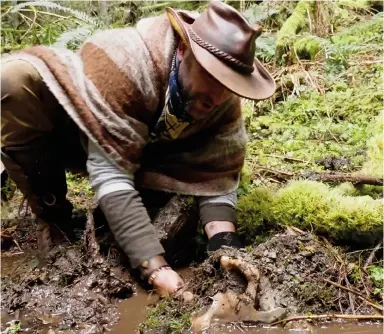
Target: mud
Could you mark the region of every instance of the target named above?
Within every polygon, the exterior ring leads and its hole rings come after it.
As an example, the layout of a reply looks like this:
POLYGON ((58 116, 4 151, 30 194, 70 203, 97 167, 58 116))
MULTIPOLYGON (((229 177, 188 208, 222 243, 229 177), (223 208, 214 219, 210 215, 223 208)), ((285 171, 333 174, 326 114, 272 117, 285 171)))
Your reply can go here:
MULTIPOLYGON (((162 307, 153 309, 147 321, 142 324, 142 332, 159 333, 167 333, 175 321, 186 330, 191 323, 184 320, 188 315, 192 321, 205 313, 212 303, 212 297, 219 293, 232 291, 239 295, 243 294, 247 287, 248 283, 244 276, 237 271, 227 271, 220 267, 220 259, 223 255, 249 263, 257 267, 260 273, 257 296, 253 307, 257 310, 266 311, 281 307, 287 309, 287 316, 314 314, 323 314, 336 313, 353 314, 349 293, 329 284, 325 280, 338 282, 341 274, 338 256, 329 248, 327 243, 320 240, 315 236, 309 233, 295 233, 291 232, 273 236, 273 237, 249 251, 244 250, 222 249, 213 254, 205 261, 193 269, 193 276, 188 285, 188 290, 192 291, 196 297, 191 303, 185 303, 179 299, 175 298, 162 307), (154 325, 153 319, 157 319, 154 325)), ((353 307, 358 310, 358 314, 377 314, 370 305, 355 298, 353 307)), ((255 325, 254 322, 243 322, 242 325, 255 325)), ((258 330, 266 325, 256 324, 258 330)), ((299 324, 300 329, 308 324, 299 324)), ((232 322, 231 313, 227 320, 232 322)), ((287 327, 295 325, 288 322, 287 327)), ((358 291, 361 287, 355 286, 358 291)), ((226 322, 225 318, 220 322, 226 322)))
POLYGON ((300 314, 306 312, 310 312, 314 314, 320 314, 338 310, 338 304, 331 301, 338 300, 338 291, 333 287, 327 286, 323 279, 337 280, 338 276, 334 258, 326 252, 324 246, 320 244, 316 237, 310 234, 298 235, 281 234, 273 237, 266 242, 256 247, 250 252, 238 250, 220 250, 201 265, 194 270, 196 280, 190 284, 194 291, 199 297, 212 296, 219 292, 230 290, 240 293, 246 288, 246 280, 236 272, 224 272, 218 265, 218 259, 223 255, 241 259, 258 267, 261 273, 258 301, 257 307, 270 308, 270 304, 288 309, 290 314, 300 314))
MULTIPOLYGON (((124 258, 103 226, 95 225, 89 219, 86 228, 75 230, 70 238, 63 236, 46 259, 40 259, 34 246, 36 239, 29 220, 19 222, 17 229, 7 226, 13 241, 7 252, 2 251, 1 294, 2 317, 1 330, 9 327, 9 320, 20 320, 24 333, 46 333, 51 328, 57 332, 76 333, 102 333, 110 330, 114 334, 140 332, 156 333, 175 332, 190 332, 190 320, 206 311, 212 302, 211 298, 219 292, 232 291, 237 294, 243 294, 248 282, 242 274, 236 271, 226 271, 221 268, 219 259, 224 255, 247 262, 257 267, 260 272, 257 297, 253 306, 255 310, 266 310, 278 307, 286 308, 290 315, 336 313, 352 313, 348 293, 326 283, 324 279, 335 282, 340 281, 339 259, 325 243, 310 233, 288 233, 277 235, 252 249, 244 250, 225 249, 216 252, 203 262, 181 272, 189 290, 195 294, 194 301, 186 303, 179 298, 159 301, 154 295, 148 294, 140 287, 135 288, 124 263, 124 258)), ((230 318, 214 322, 208 333, 288 333, 288 329, 271 328, 265 325, 244 322, 223 326, 230 318)), ((374 314, 373 309, 367 304, 356 299, 355 306, 359 314, 374 314)), ((377 333, 378 325, 370 331, 365 331, 356 325, 350 333, 377 333)), ((317 327, 313 324, 314 333, 329 333, 321 330, 323 323, 317 327)), ((375 300, 379 305, 382 300, 375 300)))
MULTIPOLYGON (((119 319, 116 301, 130 297, 134 292, 134 287, 128 273, 120 266, 115 266, 105 257, 101 255, 94 238, 94 225, 91 229, 87 228, 83 233, 83 239, 74 243, 68 242, 57 245, 44 259, 29 251, 26 243, 22 243, 26 248, 26 254, 14 247, 7 253, 2 252, 2 262, 6 266, 2 267, 1 288, 1 310, 14 319, 22 319, 23 328, 27 328, 31 333, 48 325, 56 330, 69 330, 73 333, 103 333, 119 319)), ((22 225, 18 231, 23 230, 22 225)))

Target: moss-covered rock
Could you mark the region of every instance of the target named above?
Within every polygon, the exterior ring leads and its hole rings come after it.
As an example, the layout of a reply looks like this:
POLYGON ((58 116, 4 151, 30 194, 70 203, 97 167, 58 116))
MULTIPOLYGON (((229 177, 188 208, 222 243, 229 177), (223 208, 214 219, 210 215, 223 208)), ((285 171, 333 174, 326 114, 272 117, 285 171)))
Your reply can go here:
POLYGON ((345 244, 355 247, 373 245, 381 239, 383 231, 383 203, 368 196, 347 196, 343 194, 339 190, 335 190, 324 184, 312 181, 292 181, 286 187, 282 188, 274 195, 268 190, 260 188, 241 198, 238 207, 238 222, 240 231, 251 243, 257 235, 279 225, 288 226, 294 226, 304 230, 309 230, 329 237, 339 244, 345 244))

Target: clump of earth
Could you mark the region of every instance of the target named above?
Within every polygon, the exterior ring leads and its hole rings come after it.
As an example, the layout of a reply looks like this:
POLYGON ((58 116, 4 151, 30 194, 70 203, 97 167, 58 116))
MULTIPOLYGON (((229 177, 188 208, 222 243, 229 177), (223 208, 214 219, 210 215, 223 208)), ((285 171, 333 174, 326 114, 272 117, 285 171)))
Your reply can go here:
POLYGON ((324 279, 337 281, 339 273, 333 256, 329 254, 323 244, 313 235, 309 233, 296 235, 282 234, 274 236, 270 239, 256 247, 251 251, 226 249, 218 251, 201 265, 194 270, 194 278, 190 284, 196 295, 206 300, 205 296, 212 296, 219 292, 230 290, 240 293, 246 289, 248 283, 238 271, 224 271, 219 265, 219 258, 223 256, 241 260, 258 268, 260 272, 260 279, 256 307, 257 308, 264 303, 264 308, 268 308, 269 304, 286 308, 290 314, 299 314, 305 312, 310 312, 316 314, 326 313, 330 311, 337 311, 339 306, 332 301, 338 298, 338 290, 327 284, 324 279))

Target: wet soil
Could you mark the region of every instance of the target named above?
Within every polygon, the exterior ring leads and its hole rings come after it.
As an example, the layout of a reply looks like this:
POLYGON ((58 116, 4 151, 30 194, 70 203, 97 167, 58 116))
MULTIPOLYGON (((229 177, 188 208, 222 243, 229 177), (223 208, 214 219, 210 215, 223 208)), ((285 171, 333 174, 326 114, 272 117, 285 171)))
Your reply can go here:
MULTIPOLYGON (((194 279, 191 283, 191 288, 201 298, 214 295, 218 292, 224 292, 230 289, 239 293, 243 292, 248 284, 238 272, 227 272, 222 270, 219 265, 219 258, 224 255, 241 259, 246 262, 253 264, 259 269, 261 274, 257 308, 271 308, 270 303, 275 307, 286 307, 291 315, 296 315, 310 312, 314 314, 320 314, 339 311, 339 305, 336 300, 341 302, 345 310, 349 308, 348 299, 340 298, 338 289, 333 286, 329 286, 324 280, 337 281, 339 277, 335 258, 313 234, 307 233, 295 235, 283 234, 275 236, 256 247, 250 253, 243 250, 222 250, 218 251, 201 265, 194 269, 194 279)), ((369 313, 373 310, 369 307, 362 305, 360 309, 360 314, 369 313)))
MULTIPOLYGON (((128 298, 134 294, 134 286, 128 273, 123 267, 115 265, 106 257, 100 254, 98 245, 95 240, 95 233, 94 226, 88 226, 83 232, 82 239, 75 242, 66 242, 56 245, 44 259, 26 242, 22 242, 23 248, 13 247, 7 252, 2 251, 1 304, 2 311, 14 319, 22 320, 23 328, 28 327, 29 332, 33 333, 47 325, 57 330, 69 330, 73 333, 103 333, 119 319, 116 301, 128 298)), ((33 229, 30 225, 19 223, 18 230, 29 229, 30 239, 35 240, 33 229)), ((5 325, 2 321, 2 331, 5 325)))
MULTIPOLYGON (((7 322, 20 319, 25 333, 46 333, 50 327, 58 333, 102 333, 108 330, 115 334, 134 333, 157 303, 159 299, 135 284, 122 262, 121 255, 101 226, 96 227, 88 221, 85 230, 78 232, 78 238, 73 240, 62 239, 45 259, 39 257, 35 248, 35 238, 30 229, 30 222, 20 223, 13 237, 22 242, 14 243, 8 251, 2 252, 1 295, 2 316, 1 331, 10 326, 7 322), (96 243, 96 234, 103 236, 96 243)), ((273 237, 249 251, 226 249, 218 251, 202 263, 181 271, 189 289, 197 296, 191 303, 184 303, 178 299, 171 300, 169 305, 156 315, 161 321, 155 329, 141 325, 141 332, 162 333, 171 333, 169 326, 187 315, 195 316, 205 311, 216 293, 230 290, 240 294, 246 289, 247 281, 243 275, 235 271, 225 271, 220 267, 219 258, 224 255, 240 259, 257 267, 261 274, 256 309, 285 307, 291 315, 335 313, 352 313, 348 293, 326 283, 324 279, 335 282, 339 281, 338 259, 325 243, 309 233, 298 234, 284 233, 273 237)), ((313 333, 362 333, 377 334, 382 325, 341 324, 335 327, 329 323, 319 323, 311 327, 313 333)), ((249 327, 240 323, 229 326, 216 322, 209 333, 254 333, 269 334, 288 333, 288 329, 260 325, 249 327)), ((370 306, 355 299, 359 314, 375 314, 370 306)), ((185 333, 190 333, 190 326, 183 329, 185 333)))
MULTIPOLYGON (((206 312, 212 303, 212 297, 219 293, 232 291, 240 295, 247 289, 248 282, 240 272, 223 270, 220 265, 220 258, 224 255, 234 259, 238 259, 257 268, 260 273, 257 296, 254 306, 256 310, 266 311, 281 307, 287 310, 287 316, 291 316, 311 314, 330 314, 335 313, 352 314, 357 308, 358 314, 367 315, 374 315, 379 314, 369 304, 326 282, 326 280, 339 283, 343 273, 340 270, 340 257, 330 245, 309 233, 296 233, 290 231, 273 237, 250 250, 222 249, 211 255, 207 260, 193 268, 193 276, 188 285, 188 289, 194 293, 195 298, 191 303, 186 303, 177 298, 169 301, 167 305, 157 309, 155 316, 158 320, 153 327, 153 311, 151 321, 146 321, 142 326, 143 330, 152 333, 168 333, 176 321, 186 329, 191 325, 184 321, 187 314, 192 320, 206 312), (354 299, 352 306, 350 297, 354 299)), ((258 323, 255 333, 267 333, 260 330, 266 326, 258 323)), ((299 328, 307 327, 306 323, 298 324, 299 328)), ((357 284, 351 288, 361 291, 357 284)), ((293 322, 286 327, 295 326, 293 322)), ((378 306, 383 301, 377 300, 378 306)))

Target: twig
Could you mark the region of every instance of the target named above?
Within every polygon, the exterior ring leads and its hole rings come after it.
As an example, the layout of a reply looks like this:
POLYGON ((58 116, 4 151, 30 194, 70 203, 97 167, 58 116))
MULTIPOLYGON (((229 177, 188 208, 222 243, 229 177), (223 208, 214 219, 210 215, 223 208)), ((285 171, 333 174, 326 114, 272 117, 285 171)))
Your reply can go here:
POLYGON ((358 296, 359 296, 366 301, 373 307, 378 310, 383 311, 383 308, 380 306, 374 303, 359 292, 343 286, 341 285, 326 279, 322 279, 326 282, 339 288, 355 294, 358 296))
POLYGON ((291 157, 285 156, 281 156, 269 154, 265 155, 267 156, 283 159, 285 161, 287 161, 298 162, 307 164, 311 161, 306 161, 304 160, 291 157))
MULTIPOLYGON (((373 250, 374 249, 376 248, 369 248, 367 249, 352 251, 347 253, 348 255, 358 253, 360 253, 373 250)), ((383 247, 379 247, 379 249, 381 248, 383 247)))
POLYGON ((236 323, 233 323, 233 325, 243 333, 245 333, 243 329, 236 323))
MULTIPOLYGON (((352 311, 353 314, 355 314, 354 300, 352 295, 350 291, 348 291, 348 295, 352 311)), ((346 274, 344 272, 344 279, 349 289, 350 285, 350 284, 346 274)))
POLYGON ((365 284, 364 274, 363 276, 364 272, 360 269, 362 268, 359 268, 359 274, 361 278, 361 281, 363 285, 364 289, 366 293, 366 296, 369 297, 371 293, 368 289, 366 283, 365 284))
POLYGON ((19 244, 17 240, 13 238, 12 240, 20 251, 22 253, 24 253, 19 244))
POLYGON ((286 172, 270 168, 258 165, 253 166, 258 169, 264 170, 277 175, 281 175, 293 177, 295 174, 290 172, 286 172))
POLYGON ((372 303, 368 300, 367 299, 360 296, 357 297, 363 300, 369 305, 377 310, 378 310, 382 312, 383 311, 382 307, 381 310, 379 309, 381 308, 377 308, 377 304, 374 304, 372 303))
POLYGON ((317 320, 333 318, 347 319, 362 320, 384 320, 384 316, 380 315, 355 315, 335 314, 331 314, 327 315, 322 315, 300 316, 296 316, 282 320, 272 323, 271 326, 275 326, 275 325, 292 321, 313 319, 317 320))
POLYGON ((69 244, 72 244, 68 237, 67 236, 59 227, 56 223, 53 224, 57 229, 64 237, 69 244))
POLYGON ((364 267, 362 267, 366 270, 368 267, 372 262, 376 252, 377 252, 377 250, 381 248, 382 244, 382 242, 380 242, 372 251, 369 256, 365 263, 364 267))

